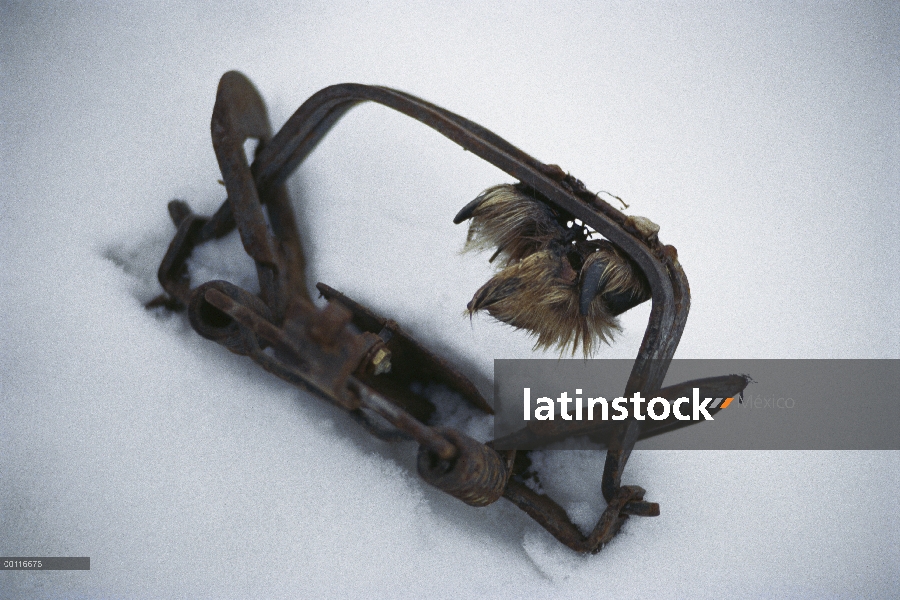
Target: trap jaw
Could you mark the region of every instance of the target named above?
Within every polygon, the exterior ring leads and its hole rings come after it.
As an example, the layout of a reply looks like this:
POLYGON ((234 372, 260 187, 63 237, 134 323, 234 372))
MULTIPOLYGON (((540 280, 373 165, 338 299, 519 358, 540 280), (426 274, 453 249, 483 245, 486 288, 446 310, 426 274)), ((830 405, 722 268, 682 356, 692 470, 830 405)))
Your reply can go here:
POLYGON ((227 72, 220 81, 211 124, 213 144, 229 198, 208 218, 194 214, 184 201, 172 200, 168 209, 177 230, 157 273, 165 294, 147 305, 187 310, 192 327, 201 335, 257 362, 266 370, 341 407, 378 437, 414 439, 419 445, 418 470, 424 480, 471 505, 483 506, 505 497, 527 513, 564 544, 579 552, 598 552, 615 534, 629 515, 658 516, 658 504, 643 501, 644 489, 622 483, 622 472, 642 429, 634 418, 617 424, 608 434, 602 491, 608 506, 590 535, 583 535, 554 500, 529 488, 521 477, 529 462, 522 451, 497 451, 453 429, 427 425, 434 407, 412 384, 423 381, 440 382, 489 415, 493 409, 464 375, 414 340, 397 325, 321 283, 317 288, 330 303, 322 310, 313 305, 305 285, 305 258, 284 182, 347 110, 365 101, 376 102, 418 120, 517 179, 543 201, 597 231, 636 263, 648 281, 652 297, 650 319, 623 395, 659 390, 684 328, 690 304, 688 283, 672 246, 663 246, 652 229, 615 209, 558 166, 543 164, 479 125, 406 93, 378 86, 344 84, 327 87, 307 99, 273 138, 264 105, 256 89, 240 72, 227 72), (225 281, 210 281, 192 289, 186 262, 195 246, 230 233, 236 226, 257 270, 260 288, 258 296, 225 281), (259 141, 252 165, 248 164, 242 144, 253 137, 259 141))

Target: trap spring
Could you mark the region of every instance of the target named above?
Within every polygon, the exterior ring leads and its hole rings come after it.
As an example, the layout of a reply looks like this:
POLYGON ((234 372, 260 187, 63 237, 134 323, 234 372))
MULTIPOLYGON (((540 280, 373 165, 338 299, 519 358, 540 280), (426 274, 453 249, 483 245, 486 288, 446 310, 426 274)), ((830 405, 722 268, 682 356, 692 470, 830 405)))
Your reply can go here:
POLYGON ((533 314, 510 309, 532 299, 533 289, 511 291, 503 272, 477 292, 469 306, 536 334, 539 345, 590 345, 612 318, 646 299, 652 300, 649 322, 623 396, 678 393, 684 387, 699 386, 706 393, 735 396, 747 383, 741 376, 711 378, 660 389, 684 327, 690 303, 689 285, 672 246, 663 246, 651 221, 625 216, 556 165, 543 164, 477 124, 406 93, 383 87, 343 84, 322 89, 303 104, 273 138, 262 98, 243 74, 227 72, 220 81, 211 123, 213 145, 228 197, 212 217, 195 215, 184 201, 172 200, 168 210, 177 230, 157 273, 165 293, 147 305, 186 311, 197 333, 257 362, 267 371, 339 406, 379 438, 415 440, 419 445, 417 469, 426 482, 473 506, 486 506, 504 497, 519 507, 568 547, 580 552, 597 552, 612 538, 629 515, 657 516, 659 505, 644 500, 644 488, 622 484, 623 470, 636 441, 685 425, 672 419, 642 425, 632 418, 601 430, 581 423, 540 422, 516 434, 522 439, 550 442, 572 433, 591 434, 608 446, 601 491, 608 505, 593 530, 585 537, 556 502, 523 483, 530 465, 527 451, 498 451, 454 429, 427 425, 434 409, 417 384, 428 381, 445 386, 485 413, 494 412, 475 386, 454 367, 408 335, 396 322, 382 317, 322 283, 316 286, 329 303, 321 310, 314 305, 305 284, 305 260, 285 181, 347 110, 362 102, 373 101, 416 119, 520 181, 486 191, 457 215, 455 223, 470 219, 470 243, 495 243, 505 269, 549 269, 558 288, 546 294, 561 294, 567 313, 547 327, 554 306, 541 308, 541 291, 533 314), (210 281, 193 288, 186 263, 195 247, 236 229, 257 270, 260 292, 256 295, 226 281, 210 281), (530 216, 524 230, 507 235, 501 223, 513 206, 530 216), (623 286, 611 286, 609 272, 617 264, 627 276, 623 286), (258 139, 254 161, 248 165, 243 142, 258 139), (593 242, 585 235, 589 227, 606 240, 593 242), (533 224, 545 237, 527 231, 533 224))

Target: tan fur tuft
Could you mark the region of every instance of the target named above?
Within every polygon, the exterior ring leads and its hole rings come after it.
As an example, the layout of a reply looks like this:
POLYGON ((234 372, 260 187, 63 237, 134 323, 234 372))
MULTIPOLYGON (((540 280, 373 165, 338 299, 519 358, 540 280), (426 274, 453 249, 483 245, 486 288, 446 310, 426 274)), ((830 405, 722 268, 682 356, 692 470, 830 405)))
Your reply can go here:
POLYGON ((559 224, 553 211, 546 205, 529 196, 519 185, 502 184, 487 189, 476 198, 477 205, 472 214, 464 251, 483 250, 497 248, 498 266, 506 266, 544 248, 553 240, 564 234, 564 230, 559 224))
POLYGON ((522 185, 504 184, 487 189, 475 199, 465 250, 483 250, 495 248, 501 270, 477 291, 467 307, 469 315, 482 310, 504 323, 529 331, 536 337, 535 349, 558 349, 564 353, 570 346, 573 356, 580 347, 586 356, 592 356, 598 342, 610 343, 619 326, 615 315, 650 297, 649 287, 636 265, 618 248, 606 240, 588 240, 584 229, 568 229, 566 217, 536 198, 522 185), (581 296, 585 270, 595 264, 596 296, 590 296, 585 315, 581 314, 581 296), (596 273, 602 267, 602 274, 597 282, 596 273))
POLYGON ((535 349, 557 348, 564 352, 570 345, 573 355, 580 346, 587 357, 593 353, 595 341, 611 342, 612 331, 620 329, 615 319, 600 301, 592 302, 588 315, 581 315, 579 309, 579 290, 578 275, 558 252, 546 250, 537 252, 502 270, 478 290, 468 306, 469 314, 483 309, 495 318, 512 326, 530 331, 537 338, 535 349))

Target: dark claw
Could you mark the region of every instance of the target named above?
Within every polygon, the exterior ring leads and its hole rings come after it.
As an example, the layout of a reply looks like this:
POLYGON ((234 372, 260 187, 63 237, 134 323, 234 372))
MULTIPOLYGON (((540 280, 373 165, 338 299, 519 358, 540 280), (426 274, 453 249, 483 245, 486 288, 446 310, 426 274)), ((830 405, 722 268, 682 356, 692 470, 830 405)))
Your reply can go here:
POLYGON ((599 260, 591 263, 583 270, 582 275, 580 298, 580 315, 585 316, 588 314, 590 306, 594 299, 599 293, 599 285, 607 265, 599 260))
POLYGON ((472 217, 472 215, 484 199, 481 195, 465 205, 456 215, 453 220, 454 224, 458 224, 472 217))
POLYGON ((611 315, 618 316, 640 303, 639 299, 632 292, 627 290, 615 293, 603 293, 601 284, 607 264, 600 261, 594 261, 584 269, 582 275, 580 299, 580 312, 583 317, 587 315, 591 304, 597 295, 601 295, 611 315))

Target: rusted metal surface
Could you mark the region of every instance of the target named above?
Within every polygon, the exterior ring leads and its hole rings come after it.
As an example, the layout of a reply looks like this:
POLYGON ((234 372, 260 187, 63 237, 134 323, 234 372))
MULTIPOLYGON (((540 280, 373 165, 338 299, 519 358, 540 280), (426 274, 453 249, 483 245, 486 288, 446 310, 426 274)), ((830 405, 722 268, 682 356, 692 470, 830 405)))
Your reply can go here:
MULTIPOLYGON (((229 198, 211 218, 197 215, 180 199, 169 203, 169 212, 177 230, 157 273, 165 294, 147 305, 187 310, 192 327, 201 335, 251 359, 271 373, 337 405, 379 437, 413 439, 419 444, 418 471, 427 482, 471 505, 484 506, 504 497, 523 510, 562 542, 578 552, 599 552, 629 516, 658 516, 659 504, 645 501, 643 488, 622 484, 622 474, 635 441, 683 425, 679 422, 662 422, 642 431, 635 419, 588 431, 608 447, 602 490, 608 505, 593 531, 584 537, 556 502, 524 485, 529 463, 527 452, 500 452, 455 430, 428 425, 435 407, 412 383, 430 380, 447 386, 479 410, 492 414, 491 407, 463 373, 413 339, 397 325, 321 283, 318 289, 329 302, 323 310, 313 305, 305 285, 305 259, 284 182, 347 110, 364 101, 379 103, 418 120, 517 179, 550 207, 591 227, 628 256, 646 277, 652 299, 650 319, 623 396, 641 392, 645 395, 660 388, 684 327, 690 304, 690 289, 673 247, 662 245, 652 223, 625 216, 559 167, 541 163, 484 128, 446 110, 402 92, 382 87, 347 84, 326 87, 306 101, 273 138, 262 98, 242 74, 229 71, 220 80, 211 126, 213 145, 229 198), (227 282, 215 280, 193 288, 186 262, 195 247, 236 229, 256 266, 260 290, 258 296, 227 282), (250 137, 259 140, 254 160, 249 164, 242 145, 250 137)), ((551 441, 572 432, 537 428, 522 433, 551 441)), ((703 386, 729 385, 737 383, 704 379, 703 386)), ((467 218, 464 208, 455 222, 467 218)))

